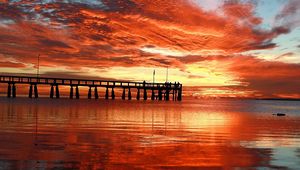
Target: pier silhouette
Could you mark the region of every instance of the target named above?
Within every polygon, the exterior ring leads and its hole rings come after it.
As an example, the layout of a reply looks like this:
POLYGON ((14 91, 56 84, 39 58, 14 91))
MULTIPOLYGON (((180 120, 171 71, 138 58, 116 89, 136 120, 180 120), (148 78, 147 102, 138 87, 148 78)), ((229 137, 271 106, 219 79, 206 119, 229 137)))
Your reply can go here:
POLYGON ((97 80, 83 79, 61 78, 50 77, 21 75, 0 75, 0 83, 4 83, 7 84, 7 98, 16 98, 17 94, 17 85, 19 84, 28 85, 29 87, 28 98, 38 98, 39 95, 38 90, 38 85, 49 85, 50 89, 49 88, 50 93, 49 98, 60 98, 59 86, 69 86, 70 88, 69 99, 80 99, 80 87, 88 87, 88 99, 99 99, 98 88, 106 88, 104 99, 116 99, 115 90, 116 88, 123 89, 121 99, 126 100, 124 99, 132 100, 131 89, 137 89, 136 100, 141 100, 141 92, 144 100, 148 100, 148 93, 152 94, 150 98, 152 100, 164 100, 169 101, 171 97, 173 101, 182 101, 182 85, 178 82, 172 83, 168 82, 162 83, 149 83, 144 81, 142 82, 122 81, 112 80, 97 80))

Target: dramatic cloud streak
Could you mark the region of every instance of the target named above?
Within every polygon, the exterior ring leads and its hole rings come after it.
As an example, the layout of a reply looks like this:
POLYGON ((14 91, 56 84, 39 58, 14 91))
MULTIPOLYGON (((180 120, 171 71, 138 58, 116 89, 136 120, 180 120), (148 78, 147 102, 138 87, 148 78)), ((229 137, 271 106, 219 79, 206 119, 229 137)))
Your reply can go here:
MULTIPOLYGON (((216 86, 221 89, 235 93, 239 91, 250 96, 276 97, 285 95, 296 96, 299 92, 296 79, 299 79, 299 64, 281 63, 277 61, 267 61, 258 58, 254 55, 247 55, 241 54, 256 50, 271 50, 279 46, 274 41, 278 36, 288 34, 299 26, 299 10, 300 4, 296 1, 292 0, 285 4, 275 17, 282 22, 273 25, 272 29, 263 29, 261 25, 264 19, 257 15, 255 10, 257 5, 251 2, 227 1, 221 4, 217 11, 206 10, 195 1, 191 0, 131 0, 55 1, 27 1, 0 1, 0 54, 8 61, 0 63, 3 72, 7 68, 14 68, 18 71, 22 70, 27 72, 35 66, 37 54, 41 55, 41 67, 44 72, 56 72, 58 67, 69 72, 76 71, 88 72, 92 76, 97 76, 97 71, 110 76, 118 72, 119 67, 130 68, 126 73, 142 74, 142 69, 151 68, 162 69, 168 66, 174 74, 174 81, 181 80, 188 85, 196 86, 201 85, 216 86), (259 72, 269 72, 269 75, 264 76, 259 72), (268 83, 271 88, 266 88, 268 83), (280 86, 281 82, 286 84, 280 86)), ((299 55, 290 51, 284 55, 278 54, 279 57, 284 57, 288 54, 299 55)), ((162 81, 164 76, 157 78, 162 81)), ((125 77, 131 79, 135 78, 125 77)))

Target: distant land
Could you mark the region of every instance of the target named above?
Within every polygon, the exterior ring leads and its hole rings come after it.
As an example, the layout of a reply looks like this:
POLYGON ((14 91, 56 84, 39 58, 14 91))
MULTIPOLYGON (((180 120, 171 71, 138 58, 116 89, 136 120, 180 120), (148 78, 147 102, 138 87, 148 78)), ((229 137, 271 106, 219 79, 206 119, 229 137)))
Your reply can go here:
POLYGON ((209 99, 207 100, 214 99, 223 99, 238 100, 275 100, 290 101, 300 101, 300 99, 292 98, 259 98, 243 97, 198 97, 186 96, 183 98, 200 100, 203 99, 209 99))

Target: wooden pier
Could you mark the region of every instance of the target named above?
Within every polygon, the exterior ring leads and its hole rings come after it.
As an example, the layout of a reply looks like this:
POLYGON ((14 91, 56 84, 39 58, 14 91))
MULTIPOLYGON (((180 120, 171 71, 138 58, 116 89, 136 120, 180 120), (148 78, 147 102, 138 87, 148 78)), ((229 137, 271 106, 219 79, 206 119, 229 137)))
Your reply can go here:
POLYGON ((0 75, 0 83, 3 83, 7 84, 7 98, 15 98, 17 95, 17 84, 23 84, 28 85, 28 98, 38 98, 38 85, 49 85, 49 98, 60 98, 60 94, 59 89, 60 86, 69 86, 70 88, 69 99, 80 99, 80 87, 88 87, 88 99, 97 99, 100 97, 98 93, 98 88, 105 88, 105 96, 102 96, 106 99, 115 99, 115 89, 118 88, 123 90, 122 94, 121 99, 125 100, 126 99, 130 100, 133 98, 131 93, 131 89, 136 89, 136 99, 140 100, 142 92, 142 99, 147 100, 149 95, 151 100, 164 100, 168 101, 171 99, 174 101, 182 101, 182 84, 178 83, 153 83, 141 82, 119 81, 95 80, 79 79, 59 78, 55 78, 35 76, 28 76, 6 75, 0 75))

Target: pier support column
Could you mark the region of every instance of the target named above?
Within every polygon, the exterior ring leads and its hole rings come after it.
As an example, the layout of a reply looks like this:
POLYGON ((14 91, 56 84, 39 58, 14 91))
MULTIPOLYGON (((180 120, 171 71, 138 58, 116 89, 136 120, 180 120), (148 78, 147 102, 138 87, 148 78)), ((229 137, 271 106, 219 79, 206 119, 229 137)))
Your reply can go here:
POLYGON ((80 87, 76 86, 76 99, 79 99, 79 95, 80 97, 79 92, 79 88, 80 87))
POLYGON ((88 99, 91 99, 91 92, 92 94, 91 90, 91 86, 89 86, 88 95, 88 99))
POLYGON ((70 97, 69 95, 70 99, 73 99, 73 86, 70 86, 70 97))
POLYGON ((112 88, 112 92, 111 95, 113 101, 115 98, 114 88, 112 88))
POLYGON ((12 97, 15 98, 16 98, 16 87, 15 83, 13 83, 12 88, 12 97))
POLYGON ((168 101, 169 101, 170 91, 170 90, 169 86, 170 88, 169 83, 166 83, 165 86, 166 87, 165 92, 165 100, 168 101))
POLYGON ((161 87, 159 87, 158 94, 158 99, 161 101, 163 97, 162 96, 162 91, 161 87))
POLYGON ((178 94, 177 85, 174 90, 174 96, 175 94, 174 99, 176 102, 177 100, 177 92, 178 94))
POLYGON ((175 90, 173 88, 172 93, 172 98, 174 102, 175 100, 175 90))
POLYGON ((33 88, 32 86, 34 85, 30 84, 29 89, 29 98, 32 98, 33 88))
POLYGON ((139 100, 140 100, 140 88, 138 88, 137 91, 137 95, 136 99, 139 100))
POLYGON ((59 87, 57 83, 56 88, 56 97, 57 99, 60 98, 59 87))
POLYGON ((167 87, 165 94, 165 100, 168 101, 169 101, 169 92, 170 92, 168 88, 167 87))
POLYGON ((151 100, 155 100, 155 94, 154 89, 152 89, 151 100))
POLYGON ((34 84, 34 94, 35 98, 38 98, 38 91, 37 84, 34 84))
POLYGON ((143 96, 144 100, 147 100, 147 92, 145 87, 144 90, 144 95, 143 96))
POLYGON ((108 87, 106 87, 105 99, 107 100, 109 98, 109 94, 108 87))
POLYGON ((95 87, 94 91, 94 95, 95 99, 98 99, 99 97, 97 89, 97 87, 95 87))
POLYGON ((50 98, 53 99, 54 93, 54 89, 53 84, 51 84, 50 93, 50 98))
POLYGON ((123 88, 122 99, 123 100, 125 100, 125 88, 123 88))
POLYGON ((182 100, 182 85, 180 85, 180 87, 178 91, 178 96, 177 100, 180 101, 182 100))
POLYGON ((7 97, 10 98, 11 96, 11 84, 9 82, 7 92, 7 97))
POLYGON ((131 89, 129 87, 128 92, 128 100, 131 100, 132 98, 131 93, 131 89))

